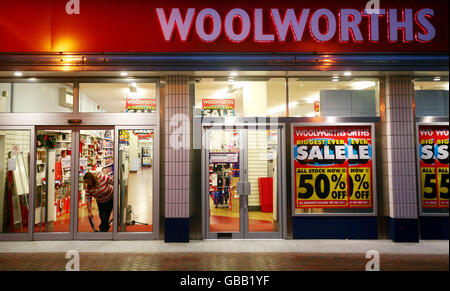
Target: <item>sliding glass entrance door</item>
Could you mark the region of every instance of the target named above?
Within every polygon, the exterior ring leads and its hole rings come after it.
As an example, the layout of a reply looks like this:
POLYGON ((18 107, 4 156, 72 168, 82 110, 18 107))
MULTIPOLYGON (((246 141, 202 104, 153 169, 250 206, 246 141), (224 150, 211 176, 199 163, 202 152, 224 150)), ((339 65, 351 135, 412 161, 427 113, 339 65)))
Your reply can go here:
POLYGON ((159 158, 154 149, 159 149, 158 132, 155 128, 143 127, 75 127, 36 127, 36 150, 34 164, 36 165, 34 199, 34 224, 32 235, 34 240, 71 239, 105 240, 122 239, 155 239, 158 234, 158 209, 159 197, 155 194, 159 188, 159 181, 153 177, 159 175, 159 158))

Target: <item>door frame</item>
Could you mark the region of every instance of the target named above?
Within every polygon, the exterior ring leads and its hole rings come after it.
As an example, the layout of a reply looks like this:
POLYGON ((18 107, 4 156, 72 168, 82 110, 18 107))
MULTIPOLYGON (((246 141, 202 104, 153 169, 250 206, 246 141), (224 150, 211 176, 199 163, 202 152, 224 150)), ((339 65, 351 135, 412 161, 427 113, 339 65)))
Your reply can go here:
MULTIPOLYGON (((219 239, 218 232, 210 232, 209 229, 209 177, 208 173, 209 165, 209 132, 212 130, 239 130, 240 134, 239 139, 239 147, 240 182, 248 181, 248 174, 241 170, 248 165, 248 140, 247 135, 248 131, 253 129, 260 130, 264 128, 268 130, 277 130, 278 136, 278 158, 277 173, 278 177, 277 181, 278 201, 278 222, 279 224, 277 232, 249 232, 248 227, 248 210, 245 212, 241 198, 240 200, 240 232, 231 232, 231 239, 281 239, 285 238, 287 226, 286 200, 285 147, 285 124, 254 124, 248 123, 229 125, 231 124, 208 124, 204 123, 202 126, 202 187, 202 237, 205 239, 219 239)), ((244 205, 248 207, 248 197, 243 196, 247 199, 244 205)))

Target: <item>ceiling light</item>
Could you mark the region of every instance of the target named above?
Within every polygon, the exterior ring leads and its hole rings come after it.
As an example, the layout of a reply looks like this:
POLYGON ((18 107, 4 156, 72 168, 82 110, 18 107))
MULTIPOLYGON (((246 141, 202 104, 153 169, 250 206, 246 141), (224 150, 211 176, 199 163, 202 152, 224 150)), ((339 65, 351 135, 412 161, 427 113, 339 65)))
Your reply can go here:
POLYGON ((22 72, 16 72, 13 74, 17 77, 19 77, 23 76, 23 73, 22 72))
POLYGON ((433 81, 439 81, 442 79, 439 77, 434 77, 433 81))
POLYGON ((344 72, 344 76, 350 76, 353 74, 350 72, 344 72))
POLYGON ((234 76, 233 77, 238 75, 238 73, 236 72, 232 72, 228 75, 230 76, 234 76))
POLYGON ((129 75, 128 74, 127 72, 126 72, 121 72, 120 75, 124 77, 129 75))
POLYGON ((34 77, 32 77, 27 80, 31 81, 35 81, 38 80, 34 77))
POLYGON ((332 80, 334 82, 338 82, 339 80, 339 78, 337 77, 333 77, 332 80))

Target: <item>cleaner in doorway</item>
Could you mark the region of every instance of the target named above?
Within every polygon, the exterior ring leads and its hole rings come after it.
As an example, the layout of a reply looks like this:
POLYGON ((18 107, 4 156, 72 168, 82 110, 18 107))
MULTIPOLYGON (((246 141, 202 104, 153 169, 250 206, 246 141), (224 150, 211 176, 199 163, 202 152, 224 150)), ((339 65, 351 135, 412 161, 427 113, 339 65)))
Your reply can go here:
POLYGON ((90 172, 86 172, 83 178, 83 181, 85 185, 86 195, 85 197, 87 204, 89 219, 92 225, 93 218, 92 209, 92 196, 96 199, 99 211, 99 215, 101 222, 99 228, 101 232, 107 232, 110 227, 110 223, 109 218, 111 214, 113 207, 113 180, 109 176, 98 173, 99 174, 94 174, 90 172))

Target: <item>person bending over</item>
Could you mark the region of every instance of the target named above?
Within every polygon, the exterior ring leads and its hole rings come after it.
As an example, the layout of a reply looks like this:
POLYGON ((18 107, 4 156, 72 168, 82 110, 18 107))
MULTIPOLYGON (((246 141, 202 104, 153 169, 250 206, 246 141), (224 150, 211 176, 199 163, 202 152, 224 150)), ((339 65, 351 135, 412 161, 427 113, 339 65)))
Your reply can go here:
POLYGON ((92 196, 96 199, 99 211, 99 215, 101 222, 99 228, 101 232, 106 232, 110 229, 109 220, 113 207, 113 179, 106 175, 100 173, 96 174, 90 172, 86 172, 83 179, 85 185, 86 195, 85 197, 87 204, 89 219, 91 220, 93 219, 92 208, 92 196))

